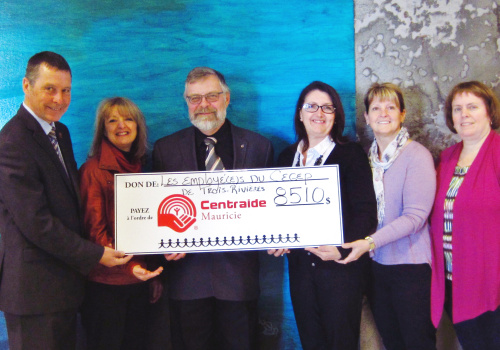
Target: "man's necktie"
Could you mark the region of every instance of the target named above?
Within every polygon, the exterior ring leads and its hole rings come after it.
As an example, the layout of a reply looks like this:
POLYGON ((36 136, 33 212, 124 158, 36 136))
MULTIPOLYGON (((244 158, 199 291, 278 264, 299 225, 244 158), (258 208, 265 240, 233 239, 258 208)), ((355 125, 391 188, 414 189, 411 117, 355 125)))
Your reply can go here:
POLYGON ((60 160, 67 174, 67 171, 62 154, 59 147, 58 141, 56 135, 56 130, 54 125, 48 134, 49 138, 49 139, 60 160))
POLYGON ((217 142, 216 138, 212 137, 207 137, 204 141, 207 146, 206 153, 205 165, 207 171, 224 170, 225 169, 221 159, 220 158, 215 152, 215 145, 217 142))

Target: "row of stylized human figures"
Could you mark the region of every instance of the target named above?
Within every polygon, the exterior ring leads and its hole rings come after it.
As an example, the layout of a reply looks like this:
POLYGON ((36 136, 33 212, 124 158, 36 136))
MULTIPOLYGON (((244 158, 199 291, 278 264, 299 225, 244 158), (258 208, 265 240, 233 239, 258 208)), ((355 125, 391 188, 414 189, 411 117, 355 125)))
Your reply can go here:
POLYGON ((159 249, 164 248, 191 248, 225 246, 252 245, 260 244, 283 243, 296 243, 300 242, 298 234, 297 233, 292 236, 288 233, 285 238, 280 234, 276 237, 272 235, 268 237, 264 234, 261 239, 257 234, 254 239, 247 235, 246 239, 241 236, 237 239, 233 235, 230 239, 226 237, 222 239, 215 237, 215 239, 209 238, 205 240, 201 237, 198 241, 194 238, 189 242, 187 238, 183 240, 179 239, 175 240, 170 239, 166 242, 162 239, 159 244, 159 249))

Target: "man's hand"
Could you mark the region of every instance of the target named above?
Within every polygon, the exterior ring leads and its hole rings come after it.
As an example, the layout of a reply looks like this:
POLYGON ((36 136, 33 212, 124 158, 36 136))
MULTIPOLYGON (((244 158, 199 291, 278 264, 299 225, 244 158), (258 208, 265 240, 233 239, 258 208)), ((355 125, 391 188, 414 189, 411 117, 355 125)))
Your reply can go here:
POLYGON ((104 247, 104 251, 103 255, 100 260, 99 263, 105 266, 110 267, 126 264, 128 262, 132 259, 133 255, 126 255, 122 252, 121 251, 117 251, 109 247, 104 247))
POLYGON ((167 261, 176 261, 181 259, 185 257, 186 255, 186 253, 168 253, 163 255, 167 261))
POLYGON ((267 252, 270 255, 274 255, 275 257, 284 256, 284 254, 286 254, 290 252, 289 249, 285 248, 280 248, 282 249, 268 249, 267 252))

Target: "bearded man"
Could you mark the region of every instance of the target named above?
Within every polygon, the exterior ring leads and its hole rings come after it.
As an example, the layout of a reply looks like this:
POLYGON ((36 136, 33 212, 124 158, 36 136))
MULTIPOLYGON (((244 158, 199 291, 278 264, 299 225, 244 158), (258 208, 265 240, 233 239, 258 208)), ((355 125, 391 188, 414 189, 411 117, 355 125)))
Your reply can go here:
MULTIPOLYGON (((259 293, 259 260, 257 251, 225 252, 167 254, 169 278, 172 341, 174 349, 257 349, 257 324, 258 320, 257 301, 259 293)), ((214 69, 203 67, 196 67, 188 74, 185 84, 184 97, 186 101, 192 126, 158 140, 155 144, 153 154, 153 170, 159 172, 204 171, 232 169, 264 168, 272 166, 273 158, 273 149, 270 141, 258 134, 235 126, 225 117, 230 100, 230 92, 223 75, 214 69)))

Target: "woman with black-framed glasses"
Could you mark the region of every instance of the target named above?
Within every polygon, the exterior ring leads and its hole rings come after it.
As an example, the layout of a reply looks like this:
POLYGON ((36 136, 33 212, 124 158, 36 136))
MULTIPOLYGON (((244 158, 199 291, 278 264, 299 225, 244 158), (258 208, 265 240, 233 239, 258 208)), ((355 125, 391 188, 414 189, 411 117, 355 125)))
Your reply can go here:
MULTIPOLYGON (((284 150, 278 158, 278 166, 317 166, 335 164, 339 165, 342 208, 342 216, 345 242, 351 242, 365 237, 374 232, 377 222, 377 206, 371 178, 371 171, 367 156, 360 145, 346 140, 342 135, 345 123, 344 111, 339 95, 332 86, 316 80, 303 89, 297 103, 294 120, 297 142, 284 150)), ((303 349, 320 349, 357 350, 359 337, 363 293, 367 260, 365 256, 348 265, 339 263, 349 254, 350 250, 332 246, 322 246, 303 249, 292 249, 288 255, 291 299, 303 349)), ((268 250, 268 254, 281 255, 286 250, 268 250)), ((311 217, 303 220, 322 220, 328 225, 328 218, 319 218, 311 217)))

